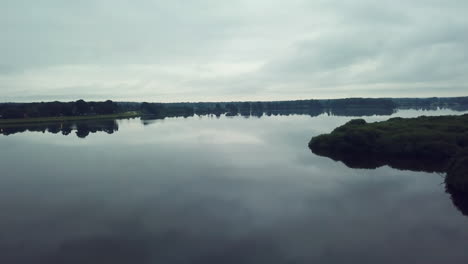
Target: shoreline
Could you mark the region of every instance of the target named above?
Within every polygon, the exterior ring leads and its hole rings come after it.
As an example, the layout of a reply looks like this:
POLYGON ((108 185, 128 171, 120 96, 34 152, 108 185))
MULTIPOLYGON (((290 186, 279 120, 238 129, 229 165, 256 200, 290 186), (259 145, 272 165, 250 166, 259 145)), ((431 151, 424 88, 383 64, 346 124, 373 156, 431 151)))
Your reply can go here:
POLYGON ((27 118, 13 119, 0 119, 0 126, 7 125, 15 125, 32 124, 43 123, 56 122, 79 121, 92 120, 111 119, 132 118, 141 116, 141 113, 133 111, 132 112, 128 112, 116 114, 104 115, 97 115, 75 116, 71 116, 49 117, 27 118))

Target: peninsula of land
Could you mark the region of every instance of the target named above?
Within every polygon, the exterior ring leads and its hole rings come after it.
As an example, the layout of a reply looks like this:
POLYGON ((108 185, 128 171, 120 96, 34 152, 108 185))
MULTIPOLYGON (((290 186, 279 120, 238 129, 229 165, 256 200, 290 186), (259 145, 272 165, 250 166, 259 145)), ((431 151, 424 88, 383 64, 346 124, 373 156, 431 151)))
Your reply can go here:
POLYGON ((423 116, 415 118, 393 118, 382 122, 368 123, 362 119, 354 119, 335 129, 329 134, 320 135, 311 139, 308 147, 316 154, 344 162, 348 166, 356 168, 374 168, 387 165, 397 168, 435 172, 446 172, 446 183, 451 187, 464 191, 468 190, 468 114, 458 116, 435 116, 431 117, 423 116))

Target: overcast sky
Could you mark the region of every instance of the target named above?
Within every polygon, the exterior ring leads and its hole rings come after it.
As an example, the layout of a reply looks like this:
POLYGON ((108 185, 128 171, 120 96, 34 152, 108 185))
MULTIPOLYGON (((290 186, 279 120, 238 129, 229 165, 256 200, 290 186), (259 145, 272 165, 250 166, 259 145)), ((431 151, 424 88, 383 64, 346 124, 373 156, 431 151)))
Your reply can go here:
POLYGON ((418 0, 404 1, 350 0, 168 0, 164 1, 150 0, 129 1, 111 0, 84 0, 76 1, 54 0, 0 0, 0 101, 69 100, 83 99, 88 100, 110 99, 124 101, 217 101, 355 97, 412 97, 468 95, 468 0, 418 0))

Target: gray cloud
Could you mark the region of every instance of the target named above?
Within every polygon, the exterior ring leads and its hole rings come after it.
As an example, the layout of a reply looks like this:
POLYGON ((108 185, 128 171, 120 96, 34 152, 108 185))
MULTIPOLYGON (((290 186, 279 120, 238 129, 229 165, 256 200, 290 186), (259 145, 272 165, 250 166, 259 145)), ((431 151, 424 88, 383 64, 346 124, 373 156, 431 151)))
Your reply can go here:
POLYGON ((431 0, 380 2, 365 0, 291 1, 243 0, 224 2, 211 0, 183 1, 113 1, 107 0, 66 2, 54 0, 35 2, 17 0, 0 2, 0 29, 2 33, 0 44, 0 101, 18 100, 93 99, 176 101, 264 99, 282 99, 354 96, 439 96, 466 95, 468 64, 467 3, 460 1, 441 1, 431 0))

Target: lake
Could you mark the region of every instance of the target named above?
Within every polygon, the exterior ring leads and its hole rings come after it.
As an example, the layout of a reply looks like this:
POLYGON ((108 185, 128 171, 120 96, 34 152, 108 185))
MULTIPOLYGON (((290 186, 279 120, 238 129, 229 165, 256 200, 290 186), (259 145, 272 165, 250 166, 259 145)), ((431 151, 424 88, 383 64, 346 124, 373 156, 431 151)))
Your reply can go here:
MULTIPOLYGON (((396 170, 387 166, 376 169, 352 169, 339 162, 312 154, 307 145, 312 136, 328 132, 355 117, 321 115, 317 116, 298 115, 250 117, 208 117, 170 118, 162 120, 144 120, 136 119, 100 122, 96 121, 74 125, 57 124, 37 131, 15 130, 0 136, 0 263, 169 263, 237 264, 244 263, 467 263, 468 219, 463 213, 464 198, 454 200, 445 190, 442 174, 396 170)), ((422 111, 418 110, 400 110, 391 116, 410 117, 424 115, 462 114, 451 110, 422 111)), ((390 116, 365 116, 367 122, 387 120, 390 116)))

